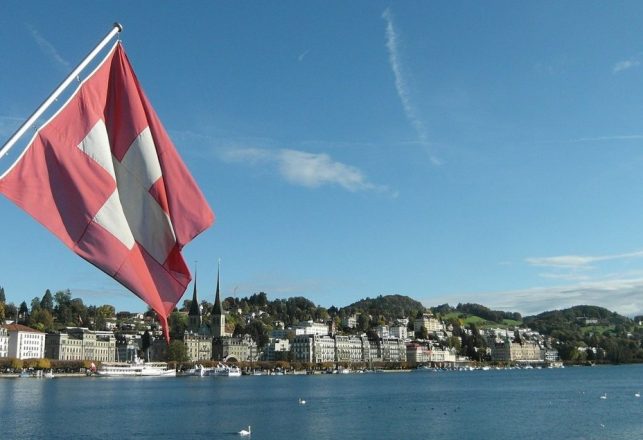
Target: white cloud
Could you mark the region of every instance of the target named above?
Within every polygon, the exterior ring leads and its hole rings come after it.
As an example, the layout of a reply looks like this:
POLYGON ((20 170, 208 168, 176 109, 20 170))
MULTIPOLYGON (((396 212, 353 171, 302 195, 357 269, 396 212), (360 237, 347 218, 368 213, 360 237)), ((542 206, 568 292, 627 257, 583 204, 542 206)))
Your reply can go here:
POLYGON ((224 151, 222 157, 225 161, 246 163, 252 165, 264 164, 272 165, 286 181, 295 185, 311 188, 316 188, 325 185, 336 185, 352 192, 371 190, 390 193, 389 189, 384 186, 372 184, 360 169, 334 160, 327 153, 311 153, 288 149, 272 150, 253 148, 238 148, 224 151))
POLYGON ((637 54, 626 60, 620 61, 614 64, 612 71, 614 74, 639 66, 641 63, 640 59, 642 54, 637 54))
POLYGON ((310 51, 310 50, 307 49, 298 56, 298 60, 299 62, 303 61, 303 59, 307 56, 310 51))
POLYGON ((40 34, 36 29, 31 26, 27 26, 32 35, 35 41, 43 52, 48 56, 56 63, 65 70, 69 70, 71 67, 70 63, 65 60, 58 52, 54 46, 47 40, 43 37, 40 34))
POLYGON ((643 251, 636 251, 627 253, 619 254, 596 256, 568 255, 549 257, 531 257, 526 259, 526 262, 531 265, 573 269, 582 269, 591 268, 592 263, 611 260, 638 258, 643 257, 643 251))
POLYGON ((579 305, 591 305, 603 307, 626 316, 643 315, 643 278, 633 278, 631 279, 612 279, 550 287, 539 287, 499 292, 484 292, 448 295, 427 299, 422 302, 429 306, 447 303, 454 305, 458 303, 472 302, 481 304, 495 310, 516 311, 524 315, 531 315, 553 310, 558 310, 579 305))
POLYGON ((632 135, 619 135, 607 136, 589 137, 574 139, 570 141, 576 143, 585 142, 594 142, 607 141, 630 140, 638 140, 643 139, 643 134, 634 134, 632 135))
MULTIPOLYGON (((429 144, 426 126, 418 116, 413 102, 401 59, 399 53, 399 39, 393 21, 393 17, 389 7, 383 12, 382 17, 386 22, 386 45, 389 57, 389 63, 394 74, 396 91, 401 102, 406 117, 413 127, 418 137, 419 142, 428 149, 429 144)), ((430 159, 434 165, 441 165, 442 163, 439 159, 430 154, 430 159)))

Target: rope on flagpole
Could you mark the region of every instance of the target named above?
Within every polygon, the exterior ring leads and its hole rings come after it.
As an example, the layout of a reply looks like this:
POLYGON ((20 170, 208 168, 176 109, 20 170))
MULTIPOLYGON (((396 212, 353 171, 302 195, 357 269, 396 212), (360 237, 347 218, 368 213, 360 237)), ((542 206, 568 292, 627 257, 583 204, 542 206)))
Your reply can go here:
POLYGON ((0 149, 0 157, 1 159, 18 140, 22 136, 73 81, 77 78, 80 73, 96 56, 109 42, 112 38, 123 30, 123 26, 115 22, 112 28, 98 44, 74 69, 65 80, 63 80, 60 84, 51 94, 18 129, 0 149))

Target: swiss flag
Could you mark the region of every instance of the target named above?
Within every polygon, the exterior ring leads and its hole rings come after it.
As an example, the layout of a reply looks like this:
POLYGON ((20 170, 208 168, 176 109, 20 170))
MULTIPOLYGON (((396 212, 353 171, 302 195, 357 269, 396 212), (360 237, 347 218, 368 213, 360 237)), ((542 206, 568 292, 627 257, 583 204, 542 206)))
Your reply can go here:
POLYGON ((191 281, 190 273, 180 252, 187 243, 213 223, 214 216, 200 190, 182 161, 145 95, 119 42, 105 59, 59 111, 36 134, 22 155, 0 180, 0 191, 52 232, 73 251, 111 276, 147 303, 159 316, 168 342, 167 318, 191 281))

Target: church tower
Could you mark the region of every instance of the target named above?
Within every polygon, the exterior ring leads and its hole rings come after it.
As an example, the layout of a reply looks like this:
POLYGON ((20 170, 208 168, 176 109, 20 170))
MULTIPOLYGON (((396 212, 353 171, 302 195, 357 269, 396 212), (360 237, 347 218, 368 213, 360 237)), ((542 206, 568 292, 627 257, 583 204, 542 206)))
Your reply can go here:
POLYGON ((216 338, 226 336, 225 327, 225 316, 222 309, 220 297, 219 276, 219 269, 218 267, 217 276, 217 284, 216 289, 215 300, 212 311, 211 316, 212 335, 216 338))
POLYGON ((197 293, 197 274, 195 269, 195 274, 193 290, 193 296, 188 315, 189 321, 189 330, 194 333, 199 332, 202 322, 202 317, 200 307, 198 302, 197 293))

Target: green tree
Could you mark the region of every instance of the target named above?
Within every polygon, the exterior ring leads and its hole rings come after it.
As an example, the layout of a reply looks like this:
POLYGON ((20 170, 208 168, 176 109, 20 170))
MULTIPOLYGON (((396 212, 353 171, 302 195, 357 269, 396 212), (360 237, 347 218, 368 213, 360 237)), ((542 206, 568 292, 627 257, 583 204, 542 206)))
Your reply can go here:
POLYGON ((188 327, 188 316, 177 311, 173 311, 168 319, 168 323, 170 328, 170 339, 182 339, 184 334, 188 327))
POLYGON ((181 362, 185 362, 189 360, 186 345, 180 340, 172 340, 168 346, 167 355, 167 360, 170 361, 181 362))
POLYGON ((59 324, 64 325, 72 324, 73 318, 72 310, 71 305, 71 294, 69 290, 65 291, 60 291, 56 292, 54 296, 55 302, 55 306, 54 310, 56 318, 59 324))
POLYGON ((6 302, 6 298, 4 289, 5 288, 0 286, 0 303, 4 303, 6 302))
POLYGON ((48 312, 53 312, 54 310, 54 301, 53 296, 50 291, 51 290, 47 289, 41 300, 40 304, 41 308, 50 311, 48 312))
POLYGON ((107 330, 107 319, 115 317, 115 308, 110 305, 102 305, 94 310, 94 328, 98 330, 107 330))
POLYGON ((267 328, 260 320, 254 320, 245 327, 245 332, 251 336, 257 344, 258 347, 262 347, 266 345, 269 339, 268 334, 267 328))
POLYGON ((367 331, 369 328, 369 319, 368 315, 362 313, 358 316, 357 321, 357 329, 363 332, 367 331))
POLYGON ((41 302, 39 297, 34 297, 31 302, 31 314, 32 314, 41 308, 40 302, 41 304, 41 302))
POLYGON ((26 322, 29 314, 28 307, 25 301, 23 301, 20 305, 18 312, 18 316, 21 321, 22 319, 22 322, 26 322))
POLYGON ((12 319, 16 321, 17 323, 18 315, 18 308, 12 303, 6 303, 4 304, 5 314, 5 319, 12 319))
POLYGON ((54 322, 53 315, 47 310, 40 308, 34 312, 30 315, 29 322, 29 326, 30 326, 44 332, 50 331, 54 331, 54 322))
POLYGON ((5 321, 5 307, 4 302, 0 302, 0 324, 4 323, 5 321))

